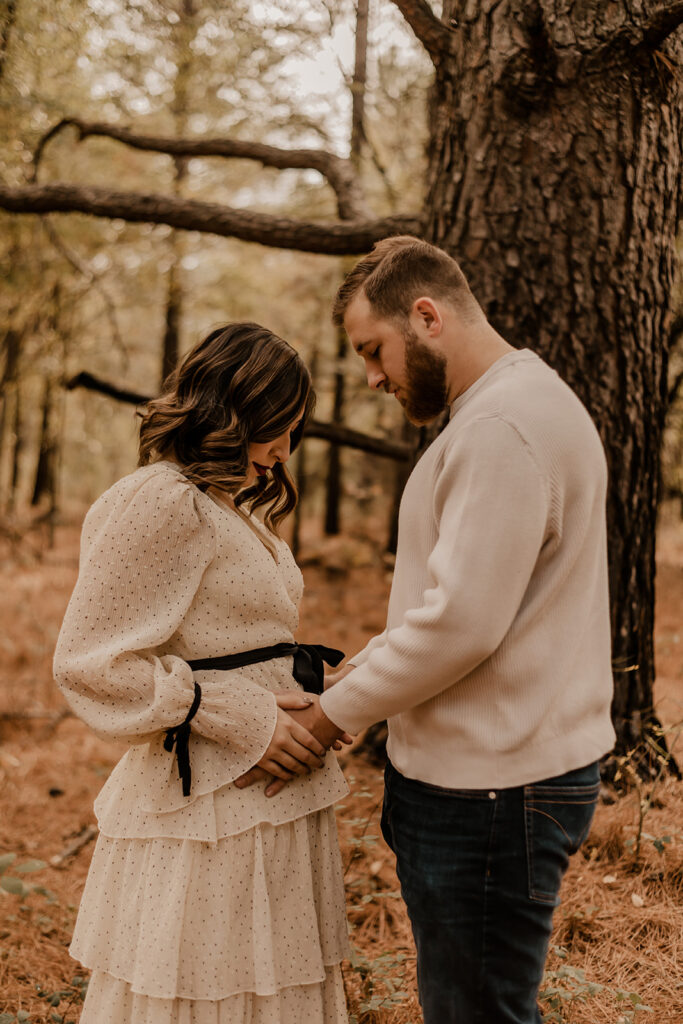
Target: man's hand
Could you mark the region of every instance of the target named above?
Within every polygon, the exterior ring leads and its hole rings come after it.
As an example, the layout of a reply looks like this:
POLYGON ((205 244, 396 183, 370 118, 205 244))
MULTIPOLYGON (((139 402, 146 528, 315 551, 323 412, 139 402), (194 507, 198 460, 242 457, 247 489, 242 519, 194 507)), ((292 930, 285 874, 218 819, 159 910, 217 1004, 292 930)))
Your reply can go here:
MULTIPOLYGON (((276 695, 279 708, 287 707, 289 716, 301 727, 328 749, 332 747, 339 750, 341 743, 350 744, 353 738, 330 721, 320 707, 318 696, 309 694, 304 695, 297 691, 285 691, 276 695)), ((265 762, 266 755, 251 769, 234 782, 238 788, 245 788, 269 775, 271 780, 265 791, 269 797, 277 794, 293 776, 292 773, 268 771, 265 762)), ((306 768, 294 774, 303 774, 306 768)), ((322 766, 321 762, 313 767, 322 766)))

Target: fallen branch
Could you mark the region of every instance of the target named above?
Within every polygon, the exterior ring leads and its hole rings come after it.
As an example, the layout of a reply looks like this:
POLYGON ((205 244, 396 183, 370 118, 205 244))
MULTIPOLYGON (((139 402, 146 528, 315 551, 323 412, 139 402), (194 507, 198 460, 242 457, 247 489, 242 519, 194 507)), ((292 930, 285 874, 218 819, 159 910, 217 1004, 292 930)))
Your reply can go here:
POLYGON ((54 867, 59 867, 63 865, 65 861, 72 857, 97 837, 98 833, 98 828, 94 825, 87 825, 77 836, 61 853, 51 857, 49 863, 54 867))

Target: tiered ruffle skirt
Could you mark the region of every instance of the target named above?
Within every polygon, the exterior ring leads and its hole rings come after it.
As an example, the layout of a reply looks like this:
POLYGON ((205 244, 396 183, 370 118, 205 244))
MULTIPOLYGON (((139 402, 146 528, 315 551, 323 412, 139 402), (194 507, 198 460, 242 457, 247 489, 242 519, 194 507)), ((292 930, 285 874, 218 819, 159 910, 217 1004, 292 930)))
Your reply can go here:
MULTIPOLYGON (((192 838, 110 836, 103 825, 94 853, 71 946, 72 955, 93 971, 80 1024, 348 1024, 340 962, 349 954, 341 863, 333 808, 329 806, 278 824, 264 821, 213 842, 192 838)), ((227 803, 249 801, 248 792, 226 787, 200 799, 218 809, 227 803)))

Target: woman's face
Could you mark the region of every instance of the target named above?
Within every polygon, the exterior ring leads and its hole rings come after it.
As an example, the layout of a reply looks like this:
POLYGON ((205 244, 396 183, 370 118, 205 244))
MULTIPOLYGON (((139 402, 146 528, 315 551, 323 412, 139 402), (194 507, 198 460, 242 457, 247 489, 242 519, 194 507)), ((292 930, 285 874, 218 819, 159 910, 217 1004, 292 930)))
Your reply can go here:
POLYGON ((289 458, 291 451, 291 435, 301 421, 303 414, 303 409, 283 433, 273 440, 265 442, 250 442, 248 446, 249 465, 243 486, 251 486, 258 477, 266 475, 276 462, 285 463, 289 458))

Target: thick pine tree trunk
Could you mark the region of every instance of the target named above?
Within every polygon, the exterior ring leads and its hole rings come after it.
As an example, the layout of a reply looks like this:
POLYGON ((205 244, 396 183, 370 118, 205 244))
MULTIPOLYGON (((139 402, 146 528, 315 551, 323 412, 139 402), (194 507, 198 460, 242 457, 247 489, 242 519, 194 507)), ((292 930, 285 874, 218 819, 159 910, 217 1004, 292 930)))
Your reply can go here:
MULTIPOLYGON (((580 4, 444 0, 444 20, 457 19, 454 53, 438 65, 433 93, 427 238, 451 252, 461 263, 493 324, 512 345, 534 348, 574 388, 599 425, 609 464, 610 583, 616 694, 613 709, 620 753, 638 745, 653 724, 652 699, 654 675, 653 618, 659 451, 666 405, 667 369, 675 258, 674 244, 680 195, 680 91, 675 64, 683 58, 682 32, 654 48, 615 46, 598 57, 596 50, 614 31, 613 18, 623 20, 622 5, 601 0, 580 4), (578 48, 586 55, 580 59, 569 52, 578 48)), ((638 5, 638 14, 656 5, 638 5)))

